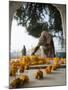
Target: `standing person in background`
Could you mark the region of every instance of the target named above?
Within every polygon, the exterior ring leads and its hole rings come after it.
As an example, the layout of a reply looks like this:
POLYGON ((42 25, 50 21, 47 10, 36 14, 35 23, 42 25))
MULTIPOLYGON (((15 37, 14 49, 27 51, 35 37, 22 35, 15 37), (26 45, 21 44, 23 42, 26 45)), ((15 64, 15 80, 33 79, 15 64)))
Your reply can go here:
POLYGON ((33 56, 39 48, 41 46, 42 46, 43 54, 44 57, 55 57, 55 53, 54 46, 53 39, 51 35, 51 33, 50 35, 47 31, 43 31, 41 34, 38 44, 35 48, 33 52, 32 53, 33 56))
POLYGON ((24 44, 22 51, 22 56, 25 55, 26 55, 26 48, 24 44))

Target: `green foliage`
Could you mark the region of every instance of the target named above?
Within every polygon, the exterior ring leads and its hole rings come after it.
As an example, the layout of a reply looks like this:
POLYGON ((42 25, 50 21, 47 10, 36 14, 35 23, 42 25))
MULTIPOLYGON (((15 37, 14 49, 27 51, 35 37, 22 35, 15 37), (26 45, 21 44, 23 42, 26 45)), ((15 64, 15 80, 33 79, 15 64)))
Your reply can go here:
POLYGON ((60 13, 56 7, 51 4, 39 3, 24 2, 23 1, 23 5, 17 10, 15 18, 19 21, 18 25, 21 24, 26 27, 27 30, 29 34, 35 37, 39 37, 39 34, 44 30, 48 30, 46 31, 53 30, 56 32, 62 31, 62 26, 61 17, 60 13), (44 20, 46 17, 47 14, 49 16, 49 20, 48 21, 44 20))
POLYGON ((27 28, 28 33, 33 36, 38 37, 39 37, 41 33, 43 30, 48 31, 48 30, 47 26, 48 27, 47 23, 35 23, 33 26, 32 24, 28 26, 30 27, 27 28))
POLYGON ((50 27, 48 28, 52 29, 55 29, 56 32, 62 31, 62 25, 61 16, 59 11, 55 6, 51 5, 47 6, 49 7, 50 14, 50 18, 49 23, 50 21, 50 27), (54 20, 53 24, 52 25, 52 20, 54 20))

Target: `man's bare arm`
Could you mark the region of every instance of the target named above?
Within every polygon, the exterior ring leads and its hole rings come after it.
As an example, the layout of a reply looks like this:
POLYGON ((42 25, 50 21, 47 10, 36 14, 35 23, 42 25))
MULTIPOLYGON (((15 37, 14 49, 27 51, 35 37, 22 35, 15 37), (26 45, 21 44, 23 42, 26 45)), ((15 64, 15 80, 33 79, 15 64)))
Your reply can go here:
POLYGON ((36 46, 32 54, 30 55, 34 55, 39 48, 41 46, 37 45, 39 46, 36 46))

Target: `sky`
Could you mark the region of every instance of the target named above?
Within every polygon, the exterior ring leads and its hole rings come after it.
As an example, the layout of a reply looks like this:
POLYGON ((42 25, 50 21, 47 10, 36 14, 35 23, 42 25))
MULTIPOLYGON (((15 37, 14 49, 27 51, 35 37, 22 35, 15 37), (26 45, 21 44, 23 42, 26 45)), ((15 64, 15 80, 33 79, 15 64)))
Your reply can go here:
POLYGON ((24 45, 25 45, 27 50, 30 49, 32 48, 30 47, 35 47, 36 46, 38 42, 38 38, 35 38, 29 35, 28 34, 26 30, 23 26, 19 25, 17 25, 17 22, 14 18, 12 22, 11 35, 11 52, 15 51, 19 51, 22 50, 23 46, 24 45))
MULTIPOLYGON (((24 45, 25 45, 27 51, 33 47, 35 47, 37 44, 39 40, 39 38, 32 37, 30 34, 29 36, 25 28, 26 27, 20 26, 22 25, 17 25, 17 22, 14 18, 12 22, 11 33, 11 52, 17 51, 21 51, 24 45)), ((53 38, 55 49, 57 52, 61 47, 59 43, 59 39, 57 38, 53 38)))

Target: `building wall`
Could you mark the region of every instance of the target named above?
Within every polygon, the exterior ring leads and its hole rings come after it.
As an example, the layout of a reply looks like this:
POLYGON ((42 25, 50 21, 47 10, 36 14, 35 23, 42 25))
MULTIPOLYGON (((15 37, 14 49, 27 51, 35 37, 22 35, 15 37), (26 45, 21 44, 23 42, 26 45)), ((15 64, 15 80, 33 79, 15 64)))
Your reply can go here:
POLYGON ((61 4, 55 5, 57 4, 53 5, 56 6, 59 11, 61 15, 62 22, 63 34, 64 42, 64 46, 63 51, 65 51, 66 45, 66 5, 61 4))

